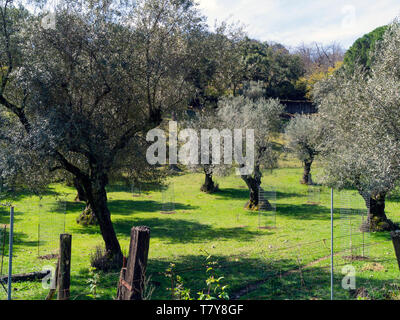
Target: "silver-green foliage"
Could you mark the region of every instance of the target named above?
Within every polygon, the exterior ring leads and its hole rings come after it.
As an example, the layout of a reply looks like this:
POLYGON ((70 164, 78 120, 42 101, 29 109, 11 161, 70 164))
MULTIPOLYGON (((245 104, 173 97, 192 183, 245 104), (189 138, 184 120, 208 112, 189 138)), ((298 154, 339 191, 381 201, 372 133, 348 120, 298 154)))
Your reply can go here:
POLYGON ((255 167, 262 165, 267 168, 276 167, 277 155, 273 148, 272 140, 279 130, 281 122, 280 117, 284 108, 277 99, 268 99, 258 96, 257 98, 252 90, 252 98, 246 96, 226 97, 220 100, 218 113, 220 118, 223 122, 225 127, 231 129, 253 129, 255 140, 255 167))
POLYGON ((192 88, 186 78, 190 65, 196 64, 195 39, 204 26, 201 17, 191 1, 167 1, 147 0, 118 2, 114 1, 82 1, 78 3, 65 0, 56 9, 55 28, 42 28, 41 15, 35 16, 14 8, 12 1, 2 1, 2 17, 6 26, 0 33, 0 69, 0 111, 6 113, 7 118, 3 121, 1 139, 13 149, 1 148, 3 174, 9 176, 18 173, 24 176, 26 182, 46 184, 54 173, 63 171, 73 175, 87 176, 114 175, 134 169, 137 173, 145 172, 147 178, 151 178, 150 169, 144 156, 147 144, 142 135, 148 130, 159 124, 165 113, 184 107, 192 88))
POLYGON ((318 115, 298 115, 291 119, 285 130, 285 133, 287 141, 287 148, 294 152, 300 161, 313 161, 315 156, 318 154, 318 148, 321 141, 322 135, 322 129, 320 121, 318 115))
POLYGON ((315 96, 319 106, 319 111, 327 133, 321 149, 324 155, 327 182, 342 187, 350 185, 365 192, 376 193, 381 192, 386 193, 394 188, 398 184, 400 175, 400 68, 399 64, 400 54, 400 27, 399 22, 395 21, 384 35, 384 39, 377 47, 370 75, 360 67, 350 71, 345 67, 341 69, 328 80, 320 82, 316 87, 315 96))

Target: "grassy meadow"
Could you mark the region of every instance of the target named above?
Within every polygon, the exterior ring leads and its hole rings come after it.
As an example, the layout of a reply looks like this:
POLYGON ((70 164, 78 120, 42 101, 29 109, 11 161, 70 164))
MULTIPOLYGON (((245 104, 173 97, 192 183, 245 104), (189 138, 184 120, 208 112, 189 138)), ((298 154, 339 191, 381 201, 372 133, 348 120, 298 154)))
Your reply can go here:
MULTIPOLYGON (((281 159, 281 169, 264 172, 263 188, 276 191, 276 215, 245 211, 243 208, 248 198, 248 191, 240 177, 233 175, 216 179, 222 191, 215 194, 206 194, 199 191, 203 178, 203 174, 183 174, 168 179, 174 190, 175 214, 161 214, 163 197, 159 190, 152 190, 133 196, 131 190, 122 186, 110 186, 108 196, 113 223, 124 252, 128 251, 131 226, 145 225, 151 227, 151 237, 148 266, 149 286, 153 288, 152 299, 171 299, 171 280, 164 273, 171 263, 175 264, 175 273, 181 276, 185 287, 190 288, 192 297, 196 298, 197 292, 206 286, 206 257, 211 254, 211 260, 217 262, 214 269, 218 276, 224 276, 223 283, 228 285, 228 291, 231 298, 246 299, 330 299, 330 190, 320 186, 310 197, 309 187, 299 184, 302 170, 298 163, 290 159, 281 159)), ((37 256, 57 250, 58 236, 50 233, 65 223, 65 231, 72 234, 71 299, 93 299, 88 285, 90 256, 102 242, 97 226, 84 227, 77 224, 75 220, 83 208, 83 204, 74 202, 75 189, 60 185, 52 185, 41 201, 36 197, 19 193, 14 202, 16 208, 14 273, 38 271, 44 266, 55 265, 57 259, 44 259, 37 256), (42 218, 48 204, 54 201, 56 193, 61 193, 66 201, 66 215, 59 211, 45 224, 42 218), (42 230, 38 230, 38 221, 42 221, 42 230), (43 235, 38 244, 38 233, 43 235)), ((385 233, 365 235, 363 250, 368 259, 357 259, 349 262, 346 249, 353 246, 360 252, 360 234, 348 238, 349 229, 344 228, 348 220, 344 219, 340 206, 342 196, 336 191, 334 220, 335 228, 335 299, 351 299, 349 292, 341 288, 342 265, 351 264, 356 270, 357 287, 365 287, 373 298, 394 298, 399 272, 389 234, 385 233)), ((13 293, 14 299, 44 299, 48 291, 43 289, 40 281, 15 283, 13 293)), ((111 299, 115 297, 119 273, 99 273, 96 299, 111 299)), ((388 216, 396 222, 400 222, 399 205, 393 195, 387 205, 388 216)), ((364 208, 363 203, 354 191, 348 189, 347 194, 353 208, 364 208)), ((6 208, 0 208, 0 224, 8 224, 8 213, 6 208)), ((3 261, 2 275, 7 273, 7 254, 3 261)), ((5 291, 0 287, 0 299, 6 299, 5 291)))

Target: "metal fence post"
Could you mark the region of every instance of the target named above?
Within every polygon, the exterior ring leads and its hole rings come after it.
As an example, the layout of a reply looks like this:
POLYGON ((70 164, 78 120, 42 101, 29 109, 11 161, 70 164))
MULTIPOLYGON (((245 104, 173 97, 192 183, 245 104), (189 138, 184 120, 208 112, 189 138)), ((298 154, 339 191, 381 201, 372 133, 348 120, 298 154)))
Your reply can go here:
POLYGON ((8 296, 8 300, 11 300, 12 280, 12 267, 13 247, 13 239, 14 219, 14 207, 10 206, 10 220, 9 239, 9 254, 8 273, 8 288, 7 292, 8 296))
POLYGON ((333 205, 333 198, 334 192, 332 187, 331 189, 331 300, 334 300, 334 291, 333 287, 334 283, 334 271, 333 262, 334 257, 333 240, 334 235, 333 230, 333 210, 334 212, 333 205))

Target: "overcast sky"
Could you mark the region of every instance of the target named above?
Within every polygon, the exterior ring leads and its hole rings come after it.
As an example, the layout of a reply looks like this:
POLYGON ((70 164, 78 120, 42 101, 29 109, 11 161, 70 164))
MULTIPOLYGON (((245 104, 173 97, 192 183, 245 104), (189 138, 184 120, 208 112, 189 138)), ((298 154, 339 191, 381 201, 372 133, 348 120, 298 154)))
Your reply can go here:
POLYGON ((327 44, 334 41, 339 42, 347 49, 356 39, 378 27, 391 22, 395 17, 400 15, 400 0, 283 0, 197 0, 203 13, 208 17, 209 24, 213 25, 215 20, 221 21, 227 19, 232 22, 239 21, 244 24, 250 37, 264 41, 276 41, 291 47, 303 43, 319 42, 327 44))

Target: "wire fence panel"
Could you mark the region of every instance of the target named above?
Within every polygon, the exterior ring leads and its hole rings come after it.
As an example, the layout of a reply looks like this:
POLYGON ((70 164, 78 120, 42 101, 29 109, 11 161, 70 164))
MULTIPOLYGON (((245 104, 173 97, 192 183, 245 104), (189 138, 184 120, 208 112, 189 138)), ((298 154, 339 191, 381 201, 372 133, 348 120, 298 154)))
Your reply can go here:
POLYGON ((161 189, 162 195, 162 202, 161 213, 164 214, 172 214, 176 213, 175 210, 175 200, 174 185, 170 184, 166 187, 161 189))
POLYGON ((37 254, 40 259, 49 259, 57 257, 59 246, 59 235, 65 233, 66 203, 64 200, 42 199, 37 203, 38 217, 38 233, 37 254))
POLYGON ((350 261, 357 259, 365 259, 368 255, 368 245, 370 238, 370 233, 367 227, 366 230, 368 209, 365 205, 365 201, 361 196, 343 192, 341 192, 339 206, 340 222, 337 228, 338 233, 341 238, 337 242, 335 247, 342 251, 346 251, 346 258, 350 261))
POLYGON ((259 199, 258 222, 258 229, 276 229, 276 197, 277 197, 276 193, 276 189, 271 187, 261 188, 260 186, 259 191, 259 196, 258 194, 259 199))
POLYGON ((321 203, 321 188, 318 186, 314 185, 310 185, 308 186, 307 199, 307 204, 318 205, 322 204, 321 203))

